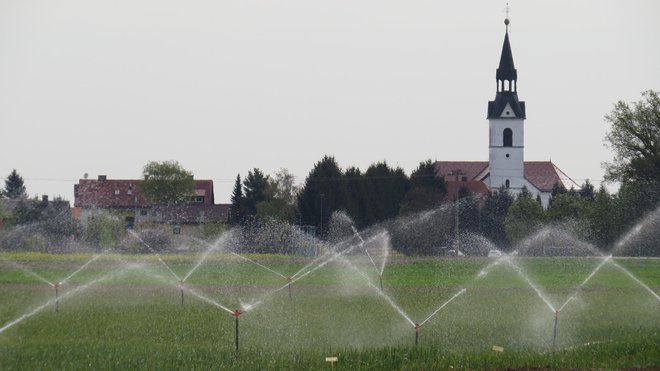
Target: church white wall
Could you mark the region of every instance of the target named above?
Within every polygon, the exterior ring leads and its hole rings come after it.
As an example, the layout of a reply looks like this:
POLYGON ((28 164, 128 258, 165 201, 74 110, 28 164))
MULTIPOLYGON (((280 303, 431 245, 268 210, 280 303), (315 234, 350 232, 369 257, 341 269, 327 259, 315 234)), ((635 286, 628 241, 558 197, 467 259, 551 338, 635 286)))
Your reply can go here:
POLYGON ((491 190, 506 187, 507 179, 509 182, 509 188, 513 190, 518 190, 522 188, 525 183, 524 174, 524 138, 523 119, 511 118, 513 119, 489 119, 490 141, 489 153, 490 185, 491 190), (512 147, 504 147, 504 130, 508 128, 512 130, 512 147))
POLYGON ((503 133, 506 128, 510 128, 513 133, 512 139, 513 139, 512 143, 513 147, 524 147, 524 119, 493 119, 489 120, 489 144, 491 147, 496 146, 503 146, 503 133))

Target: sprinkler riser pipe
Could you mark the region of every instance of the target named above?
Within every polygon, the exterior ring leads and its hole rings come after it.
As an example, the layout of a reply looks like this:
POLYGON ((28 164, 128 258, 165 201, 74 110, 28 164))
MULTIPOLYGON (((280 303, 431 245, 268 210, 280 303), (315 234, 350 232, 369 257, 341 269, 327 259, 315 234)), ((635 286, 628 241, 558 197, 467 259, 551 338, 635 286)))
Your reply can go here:
POLYGON ((58 290, 59 285, 57 283, 55 286, 54 284, 55 292, 55 300, 56 298, 55 305, 55 311, 58 312, 59 312, 59 300, 58 295, 59 297, 58 290))
POLYGON ((382 275, 379 275, 380 285, 381 291, 383 291, 383 284, 382 275))
POLYGON ((419 323, 415 323, 415 346, 419 345, 418 344, 419 334, 421 327, 421 326, 419 323))
POLYGON ((553 349, 557 348, 556 347, 556 343, 557 329, 559 312, 558 310, 557 312, 555 312, 554 328, 553 331, 553 349))
POLYGON ((239 352, 239 316, 235 316, 235 350, 237 356, 239 352))

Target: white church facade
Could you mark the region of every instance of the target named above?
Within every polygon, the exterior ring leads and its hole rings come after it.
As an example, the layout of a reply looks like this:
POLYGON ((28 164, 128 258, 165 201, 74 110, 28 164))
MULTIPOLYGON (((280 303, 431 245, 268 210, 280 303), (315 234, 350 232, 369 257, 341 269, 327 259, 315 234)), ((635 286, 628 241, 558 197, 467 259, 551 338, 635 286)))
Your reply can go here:
POLYGON ((460 188, 465 188, 476 194, 483 195, 488 192, 505 189, 515 196, 525 188, 535 197, 539 197, 544 208, 548 208, 553 188, 557 183, 567 189, 577 189, 581 187, 550 161, 524 161, 524 122, 526 118, 525 102, 519 100, 517 90, 517 71, 514 65, 508 31, 509 19, 505 19, 506 31, 499 66, 496 72, 497 86, 495 100, 488 102, 487 118, 489 123, 489 155, 488 162, 470 161, 436 161, 436 175, 445 179, 449 196, 454 198, 460 188))

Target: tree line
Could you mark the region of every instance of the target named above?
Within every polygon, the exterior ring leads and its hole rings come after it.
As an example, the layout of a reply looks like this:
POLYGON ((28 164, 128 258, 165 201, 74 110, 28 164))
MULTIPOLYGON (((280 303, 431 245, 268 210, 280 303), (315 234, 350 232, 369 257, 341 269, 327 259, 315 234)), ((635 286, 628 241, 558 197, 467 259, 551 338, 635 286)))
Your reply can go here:
MULTIPOLYGON (((505 188, 481 196, 472 194, 466 189, 459 189, 457 202, 452 202, 446 193, 444 178, 437 177, 434 163, 430 160, 422 161, 409 176, 399 167, 392 167, 384 161, 372 164, 364 171, 356 167, 341 168, 333 156, 325 156, 314 165, 301 186, 297 186, 293 175, 284 168, 269 176, 256 167, 243 178, 237 175, 231 197, 230 224, 251 228, 276 221, 280 225, 297 225, 323 239, 330 238, 333 232, 333 215, 339 212, 349 216, 353 225, 361 230, 376 226, 386 227, 392 237, 393 247, 406 254, 434 254, 451 245, 463 235, 486 239, 499 248, 511 249, 546 226, 563 228, 566 232, 603 250, 612 250, 630 229, 639 224, 635 249, 639 255, 658 255, 660 248, 656 241, 660 240, 660 101, 659 92, 647 91, 640 102, 618 102, 604 120, 610 127, 604 141, 613 150, 614 160, 604 163, 606 180, 620 183, 619 191, 611 195, 602 185, 598 190, 587 180, 579 189, 565 189, 558 184, 554 187, 550 205, 546 211, 526 189, 515 198, 505 188)), ((103 240, 105 228, 96 233, 90 227, 85 230, 64 210, 66 203, 59 199, 50 207, 43 200, 27 198, 23 179, 14 169, 5 180, 5 187, 0 192, 0 232, 4 233, 12 227, 31 228, 38 224, 57 240, 87 234, 90 241, 103 240), (10 213, 2 206, 4 200, 20 200, 10 213)), ((193 175, 174 161, 162 163, 150 162, 144 169, 143 193, 152 203, 186 203, 194 192, 193 175)))

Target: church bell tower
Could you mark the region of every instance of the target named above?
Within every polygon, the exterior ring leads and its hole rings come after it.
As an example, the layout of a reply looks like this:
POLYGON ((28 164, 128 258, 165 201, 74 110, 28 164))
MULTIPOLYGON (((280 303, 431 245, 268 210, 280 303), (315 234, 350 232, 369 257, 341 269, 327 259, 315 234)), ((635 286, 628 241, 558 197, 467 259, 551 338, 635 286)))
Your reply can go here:
POLYGON ((514 65, 508 33, 509 20, 508 17, 505 21, 506 31, 500 61, 496 73, 497 89, 494 101, 489 101, 488 106, 489 134, 489 175, 488 182, 490 190, 497 190, 501 188, 509 189, 514 194, 520 193, 525 183, 524 172, 524 121, 526 117, 524 102, 519 101, 517 93, 517 71, 514 65))

